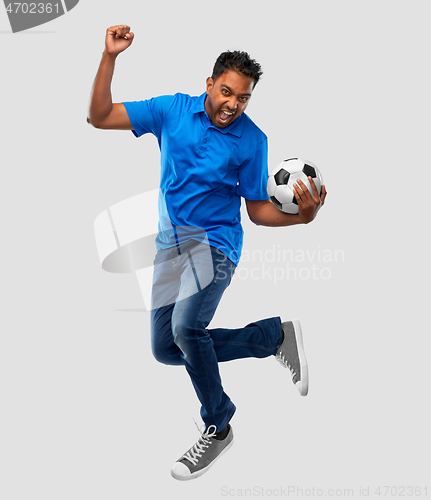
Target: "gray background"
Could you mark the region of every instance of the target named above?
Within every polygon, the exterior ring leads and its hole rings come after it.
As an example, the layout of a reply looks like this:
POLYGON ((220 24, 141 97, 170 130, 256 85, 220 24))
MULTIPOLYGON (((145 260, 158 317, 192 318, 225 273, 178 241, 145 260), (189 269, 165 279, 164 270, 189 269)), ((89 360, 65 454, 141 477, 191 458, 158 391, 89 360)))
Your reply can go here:
POLYGON ((0 11, 2 62, 1 94, 2 100, 1 140, 2 300, 0 360, 0 497, 6 499, 221 498, 256 487, 275 493, 276 488, 352 488, 358 497, 360 488, 370 487, 370 498, 379 485, 426 487, 429 452, 429 254, 429 48, 429 2, 352 2, 338 1, 282 2, 277 1, 210 3, 194 1, 149 3, 82 0, 69 14, 29 32, 11 35, 5 11, 0 11), (284 370, 272 359, 249 359, 220 365, 224 387, 239 408, 232 422, 237 443, 209 473, 194 482, 180 484, 169 476, 170 465, 199 437, 192 418, 200 422, 198 402, 185 370, 158 364, 150 355, 149 321, 135 276, 104 273, 98 260, 93 231, 94 218, 108 206, 159 185, 159 154, 155 137, 136 139, 129 132, 99 131, 85 124, 89 94, 103 48, 106 27, 129 23, 136 35, 133 45, 118 59, 113 88, 113 101, 136 100, 179 91, 194 95, 202 93, 216 57, 225 49, 244 49, 261 63, 265 72, 246 111, 268 135, 270 168, 288 156, 300 156, 315 162, 321 170, 329 193, 326 205, 312 225, 275 229, 252 226, 244 212, 245 252, 290 248, 300 253, 319 250, 333 256, 332 262, 264 261, 243 262, 211 325, 237 327, 267 316, 298 317, 302 321, 311 376, 309 397, 301 399, 284 370), (327 268, 324 279, 272 279, 251 269, 287 267, 298 269, 327 268))

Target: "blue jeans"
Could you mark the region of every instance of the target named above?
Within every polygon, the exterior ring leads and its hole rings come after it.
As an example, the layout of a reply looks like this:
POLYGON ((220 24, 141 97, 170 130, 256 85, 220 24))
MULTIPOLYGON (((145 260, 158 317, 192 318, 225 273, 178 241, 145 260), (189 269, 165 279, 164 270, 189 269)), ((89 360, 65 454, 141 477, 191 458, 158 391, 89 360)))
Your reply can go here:
POLYGON ((151 342, 153 355, 159 362, 169 365, 184 365, 190 377, 201 405, 201 416, 206 426, 215 425, 218 430, 223 430, 234 414, 236 407, 223 389, 218 366, 219 362, 251 357, 262 358, 275 355, 282 342, 281 321, 279 317, 270 318, 254 322, 242 328, 234 329, 217 328, 207 329, 223 294, 230 282, 236 266, 217 248, 196 242, 192 240, 180 245, 159 251, 154 262, 153 295, 153 306, 151 313, 151 342), (212 268, 208 269, 208 254, 212 263, 212 268), (201 272, 205 265, 207 273, 201 272))

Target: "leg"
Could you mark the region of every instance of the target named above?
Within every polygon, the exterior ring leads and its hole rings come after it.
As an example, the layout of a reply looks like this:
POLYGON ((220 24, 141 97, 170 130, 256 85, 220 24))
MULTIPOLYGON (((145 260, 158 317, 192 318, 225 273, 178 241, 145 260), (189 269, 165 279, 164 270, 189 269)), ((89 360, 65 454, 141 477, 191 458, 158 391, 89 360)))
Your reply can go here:
POLYGON ((171 320, 174 308, 174 304, 171 304, 151 311, 151 346, 153 355, 158 362, 168 365, 183 365, 184 363, 181 356, 181 352, 179 348, 174 342, 172 333, 171 320))
POLYGON ((172 329, 174 341, 181 351, 181 356, 201 404, 201 416, 207 427, 213 425, 220 430, 224 428, 232 417, 236 408, 223 389, 219 372, 217 355, 207 327, 214 315, 216 309, 225 290, 230 283, 234 268, 234 264, 215 248, 206 246, 191 253, 191 258, 187 259, 181 277, 181 283, 179 295, 172 314, 172 329), (207 283, 208 271, 206 260, 210 254, 211 274, 212 278, 208 285, 202 288, 198 285, 199 293, 190 294, 188 289, 191 283, 207 283))
MULTIPOLYGON (((184 364, 181 352, 172 335, 172 317, 176 304, 188 297, 190 301, 179 308, 194 307, 193 295, 202 293, 204 297, 209 292, 210 301, 205 304, 202 313, 204 320, 199 326, 206 328, 213 316, 222 294, 229 284, 236 267, 221 251, 203 244, 199 245, 192 242, 192 248, 183 246, 160 251, 157 256, 155 262, 153 286, 151 320, 151 343, 154 356, 159 362, 170 365, 180 365, 184 364), (213 280, 216 273, 218 274, 216 287, 210 291, 208 286, 214 287, 213 280)), ((218 362, 251 357, 261 358, 276 354, 281 342, 281 321, 279 316, 254 322, 243 328, 233 329, 209 329, 209 335, 213 341, 213 347, 218 362)), ((174 316, 180 316, 178 311, 174 316)))
POLYGON ((281 320, 278 316, 257 321, 242 328, 234 329, 217 328, 208 330, 210 335, 213 340, 214 347, 219 362, 229 361, 248 357, 263 358, 276 354, 282 342, 282 337, 281 320))
POLYGON ((152 352, 156 360, 167 365, 180 365, 184 364, 180 355, 180 350, 174 342, 172 332, 171 320, 180 286, 179 260, 178 249, 175 247, 168 249, 160 250, 157 254, 154 264, 154 269, 152 293, 151 320, 151 344, 152 352))
POLYGON ((234 269, 234 264, 216 249, 211 247, 214 275, 210 283, 204 287, 198 286, 201 268, 201 255, 198 251, 187 262, 181 274, 181 282, 176 304, 170 312, 170 325, 175 343, 180 350, 180 356, 190 376, 201 405, 201 415, 207 428, 197 443, 178 459, 170 471, 174 478, 181 480, 193 479, 204 473, 233 444, 233 434, 229 422, 235 411, 235 407, 223 389, 218 368, 218 362, 247 357, 264 357, 277 354, 283 341, 283 332, 280 318, 272 318, 253 323, 242 329, 207 329, 223 294, 230 282, 234 269), (199 291, 190 295, 189 284, 196 284, 199 291), (226 435, 216 435, 225 427, 227 431, 226 435))

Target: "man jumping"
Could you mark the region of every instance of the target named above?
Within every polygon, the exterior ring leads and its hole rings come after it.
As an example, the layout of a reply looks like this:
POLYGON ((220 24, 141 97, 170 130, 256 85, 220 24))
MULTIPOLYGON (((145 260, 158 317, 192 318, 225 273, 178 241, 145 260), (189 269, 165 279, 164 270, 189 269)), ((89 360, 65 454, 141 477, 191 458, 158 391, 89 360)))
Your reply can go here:
POLYGON ((172 477, 181 480, 193 479, 203 474, 233 444, 233 432, 230 422, 237 408, 222 387, 218 363, 248 357, 262 358, 273 356, 291 371, 293 382, 303 397, 308 393, 308 371, 299 320, 281 322, 280 316, 259 320, 237 329, 222 328, 208 329, 209 324, 239 262, 243 238, 240 214, 241 198, 245 199, 248 216, 254 224, 268 226, 286 226, 311 223, 324 203, 327 191, 323 185, 320 197, 313 180, 309 178, 313 191, 313 196, 301 180, 293 187, 300 213, 292 215, 281 212, 269 201, 266 190, 268 176, 267 153, 267 138, 245 113, 254 89, 262 74, 260 65, 245 52, 224 52, 217 59, 211 76, 206 79, 206 91, 200 96, 177 94, 135 102, 113 103, 110 90, 116 57, 131 45, 134 38, 129 26, 122 25, 109 28, 106 33, 105 48, 93 87, 87 122, 100 129, 131 130, 137 138, 149 132, 157 137, 161 153, 161 170, 159 216, 159 232, 156 239, 157 251, 154 270, 151 321, 151 341, 153 354, 158 361, 170 365, 183 365, 189 374, 201 406, 201 416, 206 426, 196 444, 177 460, 171 470, 172 477))

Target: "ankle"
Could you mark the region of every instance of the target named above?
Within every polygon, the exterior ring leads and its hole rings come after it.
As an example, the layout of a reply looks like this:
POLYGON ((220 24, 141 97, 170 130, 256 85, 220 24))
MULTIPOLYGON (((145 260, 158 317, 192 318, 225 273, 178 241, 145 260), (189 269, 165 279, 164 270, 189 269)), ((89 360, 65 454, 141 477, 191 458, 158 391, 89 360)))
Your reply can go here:
POLYGON ((214 436, 214 439, 218 440, 222 440, 226 438, 228 434, 230 429, 230 425, 228 423, 227 426, 219 432, 214 436))

